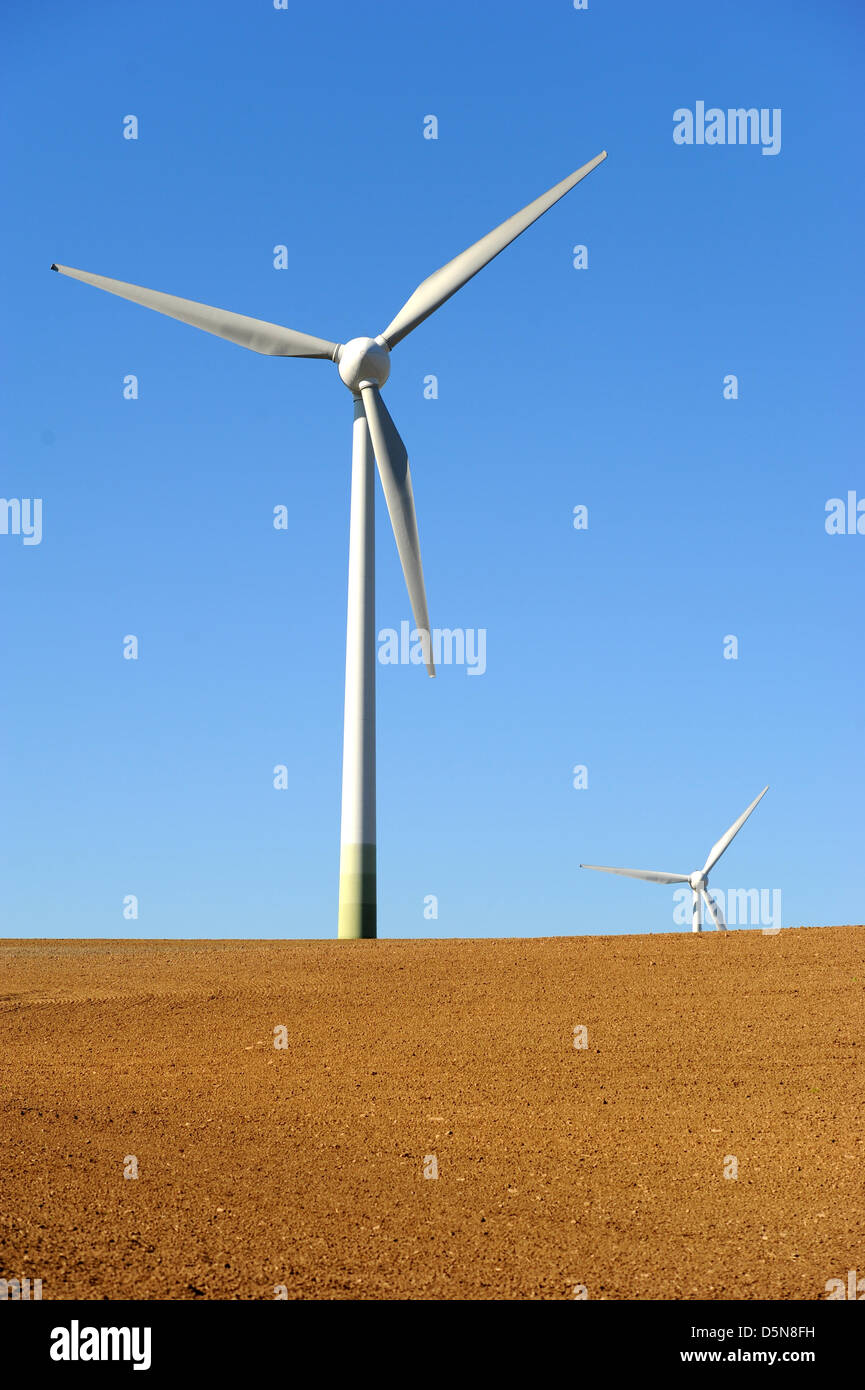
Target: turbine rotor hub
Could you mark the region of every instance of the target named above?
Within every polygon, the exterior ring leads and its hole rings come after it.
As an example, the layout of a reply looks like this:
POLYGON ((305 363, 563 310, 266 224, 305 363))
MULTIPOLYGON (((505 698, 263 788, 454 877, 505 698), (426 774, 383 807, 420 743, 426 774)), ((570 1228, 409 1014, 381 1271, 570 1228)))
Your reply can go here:
POLYGON ((339 373, 344 384, 354 393, 358 393, 362 384, 373 384, 381 388, 387 380, 390 372, 389 349, 382 338, 356 337, 340 347, 337 360, 339 373))
POLYGON ((702 871, 696 871, 689 876, 689 881, 690 885, 695 892, 707 889, 708 885, 708 878, 702 871))

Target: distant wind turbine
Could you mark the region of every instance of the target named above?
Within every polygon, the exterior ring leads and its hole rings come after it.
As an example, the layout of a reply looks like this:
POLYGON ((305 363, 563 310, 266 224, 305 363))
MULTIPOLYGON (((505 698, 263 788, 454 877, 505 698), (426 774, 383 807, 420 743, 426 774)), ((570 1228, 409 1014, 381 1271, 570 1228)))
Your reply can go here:
POLYGON ((51 269, 112 293, 257 352, 272 356, 318 358, 333 361, 354 399, 343 762, 338 936, 343 939, 376 937, 375 659, 373 453, 375 457, 428 673, 435 676, 431 635, 407 450, 379 393, 390 373, 390 351, 607 157, 605 150, 425 279, 378 338, 358 337, 341 344, 239 314, 54 263, 51 269))
POLYGON ((708 874, 729 846, 768 789, 768 784, 749 806, 713 846, 702 869, 687 875, 586 864, 579 867, 611 873, 662 884, 688 883, 692 890, 692 931, 697 932, 702 930, 701 911, 701 894, 718 931, 728 930, 721 910, 708 891, 708 874))

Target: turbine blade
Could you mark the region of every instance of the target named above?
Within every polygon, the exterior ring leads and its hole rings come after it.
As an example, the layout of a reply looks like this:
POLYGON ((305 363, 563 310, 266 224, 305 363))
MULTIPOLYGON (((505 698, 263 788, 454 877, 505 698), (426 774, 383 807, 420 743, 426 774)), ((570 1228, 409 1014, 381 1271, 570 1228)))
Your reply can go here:
POLYGON ((427 670, 431 677, 435 675, 431 637, 410 471, 406 448, 375 384, 361 385, 361 393, 379 473, 405 579, 417 630, 427 635, 427 670))
POLYGON ((702 893, 711 918, 715 926, 718 931, 727 931, 727 926, 720 908, 717 902, 707 890, 703 888, 702 893))
POLYGON ((580 864, 579 868, 583 868, 612 873, 657 883, 668 884, 683 882, 689 882, 689 876, 655 871, 644 871, 633 869, 587 864, 580 864))
POLYGON ((51 269, 126 299, 254 351, 267 355, 333 359, 338 344, 289 329, 272 323, 70 267, 53 264, 51 269))
POLYGON ((391 349, 458 290, 607 157, 603 150, 599 155, 554 186, 431 275, 420 284, 382 335, 391 349))
POLYGON ((743 813, 714 845, 710 851, 702 871, 705 875, 715 865, 765 794, 769 789, 767 785, 743 813))

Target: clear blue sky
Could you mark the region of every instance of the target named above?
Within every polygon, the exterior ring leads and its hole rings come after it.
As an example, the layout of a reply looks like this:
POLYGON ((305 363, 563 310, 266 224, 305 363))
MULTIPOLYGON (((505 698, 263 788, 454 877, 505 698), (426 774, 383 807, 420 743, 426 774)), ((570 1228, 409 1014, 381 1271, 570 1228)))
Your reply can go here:
MULTIPOLYGON (((580 860, 688 871, 767 781, 772 789, 713 875, 713 886, 782 888, 785 925, 863 921, 863 536, 825 534, 826 500, 865 489, 863 461, 862 83, 865 12, 857 2, 684 5, 558 1, 272 7, 272 2, 15 4, 4 7, 4 497, 44 499, 42 544, 2 535, 1 931, 11 936, 334 936, 336 921, 351 399, 329 363, 263 358, 48 272, 55 260, 339 339, 380 332, 423 277, 604 147, 609 160, 395 350, 386 399, 410 450, 432 624, 487 630, 487 673, 395 666, 378 670, 380 936, 589 934, 672 930, 672 890, 578 871, 580 860), (673 111, 696 105, 782 109, 782 149, 673 144, 673 111), (124 635, 140 637, 140 660, 122 660, 124 635), (138 922, 121 917, 124 895, 140 897, 138 922), (122 399, 125 374, 139 376, 139 400, 122 399), (572 268, 573 245, 589 246, 589 269, 572 268), (273 530, 272 508, 289 506, 289 530, 273 530), (723 400, 726 373, 739 376, 739 400, 723 400), (289 791, 271 786, 278 763, 290 768, 289 791), (121 138, 126 114, 140 120, 138 141, 121 138), (421 137, 425 115, 439 117, 438 141, 421 137), (289 270, 272 268, 276 244, 289 247, 289 270), (739 637, 739 660, 723 659, 725 635, 739 637), (426 894, 439 897, 438 921, 423 920, 426 894), (439 376, 439 400, 422 396, 427 373, 439 376), (579 503, 589 506, 588 531, 571 526, 579 503), (587 765, 588 788, 572 788, 574 765, 587 765)), ((397 626, 410 609, 380 496, 377 626, 397 626)))

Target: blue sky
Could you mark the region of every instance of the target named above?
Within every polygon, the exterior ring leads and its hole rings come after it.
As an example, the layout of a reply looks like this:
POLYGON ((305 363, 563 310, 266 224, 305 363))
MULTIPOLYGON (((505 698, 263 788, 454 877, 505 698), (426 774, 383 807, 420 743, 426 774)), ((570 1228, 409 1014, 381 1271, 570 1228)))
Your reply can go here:
MULTIPOLYGON (((270 3, 33 5, 4 8, 5 240, 2 496, 44 499, 41 544, 2 534, 1 930, 8 936, 309 937, 335 935, 348 520, 351 399, 329 363, 263 358, 49 272, 55 260, 341 340, 382 330, 422 278, 604 147, 609 160, 395 350, 385 398, 410 451, 432 625, 487 630, 487 672, 381 666, 378 687, 379 935, 499 936, 672 931, 672 890, 578 871, 580 860, 689 871, 767 781, 772 789, 713 875, 712 888, 781 888, 784 925, 862 922, 864 535, 826 535, 826 500, 864 492, 863 425, 861 82, 865 20, 859 4, 753 4, 513 3, 274 6, 270 3), (782 147, 675 145, 673 112, 694 105, 781 109, 782 147), (139 661, 122 659, 124 635, 139 636, 139 661), (125 895, 139 897, 139 920, 122 919, 125 895), (121 138, 125 115, 138 115, 139 139, 121 138), (139 399, 122 399, 126 374, 139 377, 139 399), (574 245, 588 246, 589 269, 573 269, 574 245), (272 788, 275 765, 289 767, 289 789, 272 788), (575 505, 589 507, 588 530, 572 528, 575 505), (289 507, 288 530, 272 529, 276 505, 289 507), (274 270, 274 246, 288 246, 289 269, 274 270), (722 397, 727 373, 739 377, 739 399, 722 397), (439 118, 438 140, 422 138, 427 114, 439 118), (438 376, 439 399, 423 398, 426 375, 438 376), (738 637, 738 660, 723 659, 726 635, 738 637), (588 787, 572 787, 575 765, 588 768, 588 787)), ((378 499, 377 627, 396 627, 410 612, 382 497, 378 499)))

